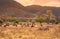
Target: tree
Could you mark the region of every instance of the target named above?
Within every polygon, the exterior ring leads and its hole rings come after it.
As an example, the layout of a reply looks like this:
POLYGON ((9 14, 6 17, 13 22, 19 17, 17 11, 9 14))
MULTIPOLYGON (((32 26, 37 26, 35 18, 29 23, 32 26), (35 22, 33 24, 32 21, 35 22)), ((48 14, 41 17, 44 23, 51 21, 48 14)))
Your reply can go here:
POLYGON ((46 21, 49 25, 49 23, 54 23, 56 20, 55 14, 54 16, 52 10, 48 10, 46 11, 47 17, 46 21))

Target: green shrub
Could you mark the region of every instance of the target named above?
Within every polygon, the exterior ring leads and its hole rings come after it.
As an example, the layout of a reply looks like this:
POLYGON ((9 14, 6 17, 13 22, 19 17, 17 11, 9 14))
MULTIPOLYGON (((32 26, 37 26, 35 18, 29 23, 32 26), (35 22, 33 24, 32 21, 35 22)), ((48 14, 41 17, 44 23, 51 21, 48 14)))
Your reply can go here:
POLYGON ((42 23, 46 21, 44 18, 45 17, 40 16, 36 21, 42 23))
POLYGON ((19 23, 19 19, 15 17, 10 19, 12 20, 11 21, 18 24, 19 23))

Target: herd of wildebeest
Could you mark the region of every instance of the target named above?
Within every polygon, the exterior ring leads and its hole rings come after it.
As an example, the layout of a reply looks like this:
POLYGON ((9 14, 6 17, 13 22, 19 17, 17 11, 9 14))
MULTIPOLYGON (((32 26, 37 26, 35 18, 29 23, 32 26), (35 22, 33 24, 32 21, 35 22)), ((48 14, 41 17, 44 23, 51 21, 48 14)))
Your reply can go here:
MULTIPOLYGON (((32 28, 36 26, 40 29, 38 30, 50 30, 48 29, 53 28, 53 24, 51 25, 46 25, 44 28, 43 24, 39 23, 31 22, 33 23, 29 23, 25 22, 27 23, 23 23, 17 24, 18 23, 10 24, 9 23, 3 24, 1 21, 0 23, 0 27, 3 26, 3 27, 7 27, 11 25, 13 26, 17 26, 15 27, 19 26, 23 27, 23 26, 27 27, 31 27, 32 28)), ((60 29, 60 26, 59 27, 60 29)))

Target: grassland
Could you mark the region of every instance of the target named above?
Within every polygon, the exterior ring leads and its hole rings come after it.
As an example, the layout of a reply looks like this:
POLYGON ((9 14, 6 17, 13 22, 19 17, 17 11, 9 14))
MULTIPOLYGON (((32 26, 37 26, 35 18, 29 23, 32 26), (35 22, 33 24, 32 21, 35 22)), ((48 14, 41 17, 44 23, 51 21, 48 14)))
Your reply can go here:
MULTIPOLYGON (((13 26, 3 27, 4 26, 0 27, 0 39, 60 39, 60 27, 59 26, 60 24, 56 24, 58 25, 54 24, 52 28, 49 28, 49 30, 42 30, 38 29, 41 27, 34 27, 30 28, 32 27, 22 26, 24 27, 19 26, 15 27, 17 26, 13 26)), ((47 25, 44 24, 43 26, 45 27, 47 25)))

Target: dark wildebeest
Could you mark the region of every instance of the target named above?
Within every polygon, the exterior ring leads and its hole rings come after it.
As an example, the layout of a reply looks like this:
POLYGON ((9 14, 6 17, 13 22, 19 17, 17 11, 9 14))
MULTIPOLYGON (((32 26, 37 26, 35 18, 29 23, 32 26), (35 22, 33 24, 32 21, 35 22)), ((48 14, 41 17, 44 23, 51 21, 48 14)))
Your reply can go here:
POLYGON ((8 23, 3 26, 6 27, 10 25, 9 23, 8 23))
POLYGON ((32 22, 31 28, 32 27, 34 27, 35 23, 36 22, 32 22))
POLYGON ((3 24, 2 20, 1 22, 0 20, 0 26, 4 25, 3 24))
POLYGON ((15 23, 12 25, 17 27, 17 24, 15 23))

